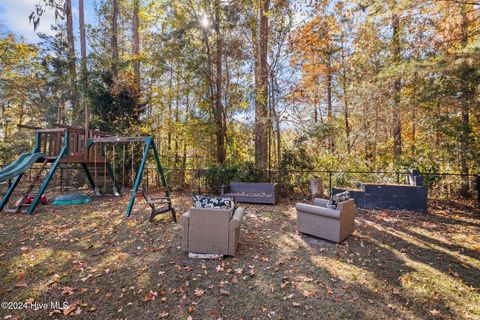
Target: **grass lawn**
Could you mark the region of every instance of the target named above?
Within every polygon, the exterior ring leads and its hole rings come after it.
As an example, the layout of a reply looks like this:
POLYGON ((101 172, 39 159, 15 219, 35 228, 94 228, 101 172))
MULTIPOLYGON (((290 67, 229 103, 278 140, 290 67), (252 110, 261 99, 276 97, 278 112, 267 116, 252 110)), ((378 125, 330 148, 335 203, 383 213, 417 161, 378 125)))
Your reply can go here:
MULTIPOLYGON (((0 310, 0 317, 7 319, 52 319, 69 317, 80 319, 366 319, 480 319, 480 211, 464 203, 431 202, 429 215, 408 212, 362 211, 357 215, 355 234, 338 246, 315 238, 296 234, 294 202, 285 200, 276 206, 244 205, 247 209, 242 226, 241 246, 238 255, 220 260, 204 260, 190 259, 180 251, 180 227, 172 222, 168 214, 148 224, 148 210, 140 198, 131 219, 125 220, 123 216, 129 197, 100 199, 88 205, 72 207, 40 207, 35 216, 3 214, 0 223, 0 300, 6 302, 25 302, 43 304, 68 302, 68 308, 41 310, 0 310)), ((173 198, 178 214, 183 212, 192 204, 189 195, 174 194, 173 198)))

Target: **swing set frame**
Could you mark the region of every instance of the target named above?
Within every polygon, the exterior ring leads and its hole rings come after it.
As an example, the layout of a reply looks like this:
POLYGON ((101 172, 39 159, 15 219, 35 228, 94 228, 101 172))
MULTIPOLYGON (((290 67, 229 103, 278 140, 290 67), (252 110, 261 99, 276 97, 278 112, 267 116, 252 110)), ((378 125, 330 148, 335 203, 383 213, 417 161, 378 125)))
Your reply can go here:
POLYGON ((152 136, 145 136, 143 137, 97 137, 88 139, 87 148, 90 149, 93 145, 98 144, 102 146, 110 144, 112 145, 134 143, 144 143, 144 149, 142 159, 139 167, 137 171, 126 213, 125 214, 127 218, 131 215, 137 193, 140 186, 144 170, 150 149, 152 149, 158 172, 162 185, 164 196, 168 201, 167 207, 163 212, 172 211, 173 216, 176 213, 171 204, 170 196, 163 170, 156 145, 152 136))

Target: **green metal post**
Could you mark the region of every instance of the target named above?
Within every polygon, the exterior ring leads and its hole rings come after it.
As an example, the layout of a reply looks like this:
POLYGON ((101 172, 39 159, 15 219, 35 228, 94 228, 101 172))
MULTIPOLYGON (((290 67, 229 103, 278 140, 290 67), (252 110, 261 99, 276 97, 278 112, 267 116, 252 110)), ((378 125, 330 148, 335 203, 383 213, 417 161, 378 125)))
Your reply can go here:
POLYGON ((60 153, 53 164, 47 176, 43 182, 41 186, 32 203, 28 209, 27 214, 32 215, 37 205, 39 204, 41 197, 45 191, 49 183, 53 177, 55 172, 58 167, 60 163, 62 158, 67 154, 68 148, 68 133, 65 129, 64 136, 64 146, 60 152, 60 153))
POLYGON ((152 139, 151 137, 147 137, 146 139, 145 137, 145 145, 146 143, 145 149, 143 155, 142 161, 138 170, 137 174, 132 191, 131 197, 129 203, 126 214, 126 217, 129 217, 133 208, 134 203, 136 194, 138 190, 142 177, 143 172, 148 154, 150 148, 152 143, 152 139))
POLYGON ((7 192, 4 196, 0 204, 0 211, 4 209, 15 189, 19 183, 22 177, 23 177, 23 173, 19 175, 16 178, 13 183, 9 188, 7 192))
MULTIPOLYGON (((8 202, 15 189, 19 183, 24 174, 23 173, 16 177, 16 178, 13 183, 9 187, 0 204, 0 211, 4 209, 8 202)), ((36 136, 35 147, 32 152, 33 153, 39 152, 40 151, 41 143, 41 134, 38 132, 36 132, 36 136)))
POLYGON ((168 186, 167 186, 164 174, 163 169, 161 165, 158 153, 155 142, 152 139, 152 142, 151 142, 155 160, 156 162, 158 171, 161 178, 161 182, 164 190, 165 197, 169 197, 169 193, 168 186))
POLYGON ((88 181, 93 191, 95 191, 96 188, 95 183, 91 175, 91 174, 88 169, 87 165, 84 163, 81 164, 81 165, 84 171, 88 181))

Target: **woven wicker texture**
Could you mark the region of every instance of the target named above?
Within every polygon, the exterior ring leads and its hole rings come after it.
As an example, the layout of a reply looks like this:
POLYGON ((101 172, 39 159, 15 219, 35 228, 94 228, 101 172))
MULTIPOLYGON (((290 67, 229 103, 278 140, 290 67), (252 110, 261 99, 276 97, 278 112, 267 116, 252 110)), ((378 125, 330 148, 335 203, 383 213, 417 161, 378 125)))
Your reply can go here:
POLYGON ((182 251, 186 252, 218 254, 231 255, 235 255, 240 237, 240 227, 244 212, 244 209, 240 207, 233 214, 233 210, 205 208, 191 208, 190 211, 182 215, 180 222, 182 229, 182 251))
POLYGON ((299 232, 336 242, 341 242, 354 232, 354 224, 356 209, 353 199, 342 202, 339 203, 336 210, 326 208, 320 205, 325 205, 326 201, 322 199, 314 199, 314 205, 303 204, 299 203, 296 205, 297 213, 297 229, 299 232))

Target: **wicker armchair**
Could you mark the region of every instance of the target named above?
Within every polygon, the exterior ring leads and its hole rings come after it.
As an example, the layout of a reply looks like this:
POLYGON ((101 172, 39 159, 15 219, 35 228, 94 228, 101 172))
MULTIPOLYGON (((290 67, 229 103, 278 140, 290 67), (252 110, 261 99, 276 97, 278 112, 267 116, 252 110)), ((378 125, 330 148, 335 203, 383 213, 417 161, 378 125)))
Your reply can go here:
POLYGON ((180 219, 180 224, 182 228, 182 251, 187 252, 199 253, 220 254, 233 256, 236 254, 240 237, 240 227, 244 212, 244 208, 240 207, 235 210, 231 209, 198 208, 192 207, 189 211, 183 214, 180 219))
POLYGON ((338 203, 337 208, 335 209, 325 208, 329 200, 315 198, 312 205, 300 203, 296 203, 297 217, 297 229, 299 232, 336 242, 340 242, 347 238, 354 230, 356 208, 353 199, 351 199, 338 203))

